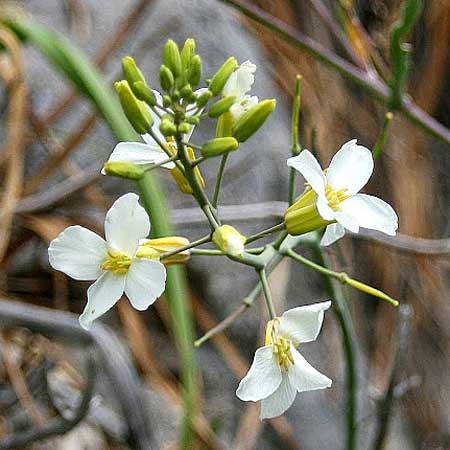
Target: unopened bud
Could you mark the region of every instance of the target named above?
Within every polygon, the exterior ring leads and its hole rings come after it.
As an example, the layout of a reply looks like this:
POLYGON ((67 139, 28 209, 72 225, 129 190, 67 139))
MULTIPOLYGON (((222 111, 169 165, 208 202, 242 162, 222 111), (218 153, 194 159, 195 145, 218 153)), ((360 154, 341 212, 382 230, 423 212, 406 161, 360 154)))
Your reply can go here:
POLYGON ((235 102, 236 98, 235 96, 227 96, 218 101, 213 105, 211 107, 209 111, 208 112, 209 117, 216 118, 227 112, 235 102))
MULTIPOLYGON (((165 253, 172 252, 189 245, 189 240, 183 237, 177 236, 168 237, 153 239, 146 239, 140 242, 138 253, 142 249, 146 249, 150 250, 158 255, 158 257, 165 253)), ((186 262, 190 257, 190 250, 188 249, 161 259, 161 261, 164 265, 181 264, 186 262)))
POLYGON ((174 84, 174 76, 170 68, 165 65, 161 65, 160 70, 160 84, 163 90, 167 92, 170 91, 174 84))
POLYGON ((202 147, 201 152, 203 156, 208 157, 216 156, 225 153, 236 150, 239 146, 239 142, 235 138, 231 137, 219 137, 221 138, 216 138, 209 141, 202 147))
POLYGON ((149 86, 140 81, 134 83, 131 87, 133 92, 138 99, 145 102, 151 106, 155 106, 157 103, 156 97, 155 95, 149 86))
POLYGON ((229 57, 224 63, 221 67, 216 73, 210 81, 209 88, 214 95, 219 95, 222 91, 222 90, 231 74, 237 69, 238 63, 235 57, 229 57))
POLYGON ((168 107, 172 105, 172 100, 171 96, 167 95, 164 95, 163 98, 163 106, 167 108, 168 107))
POLYGON ((270 100, 263 100, 251 108, 245 113, 240 118, 233 127, 233 136, 240 142, 244 142, 256 132, 264 123, 270 114, 272 113, 276 106, 276 99, 270 100))
POLYGON ((190 84, 187 84, 181 88, 180 93, 180 97, 184 99, 190 97, 193 91, 192 92, 192 88, 190 84))
POLYGON ((127 56, 122 59, 122 67, 125 79, 127 80, 131 87, 135 82, 141 82, 147 84, 144 76, 134 60, 131 56, 127 56))
POLYGON ((179 77, 181 74, 182 65, 181 58, 178 46, 173 40, 169 39, 164 47, 163 56, 163 60, 165 65, 170 69, 172 73, 175 78, 179 77))
POLYGON ((195 116, 189 116, 184 118, 185 122, 186 122, 192 125, 198 125, 200 121, 199 117, 195 116))
POLYGON ((233 227, 229 225, 223 225, 214 231, 212 240, 216 244, 219 249, 225 253, 235 257, 241 256, 244 253, 246 238, 233 227))
POLYGON ((201 58, 199 55, 195 55, 191 60, 190 66, 188 74, 188 80, 191 85, 195 87, 196 86, 200 83, 202 77, 203 67, 201 58))
POLYGON ((232 112, 227 112, 223 114, 218 118, 216 129, 216 137, 225 137, 230 136, 232 135, 233 117, 231 113, 232 112))
POLYGON ((153 118, 149 107, 143 102, 137 99, 133 93, 127 81, 123 80, 113 84, 119 96, 120 102, 126 116, 133 127, 139 134, 146 134, 153 124, 153 118))
POLYGON ((204 92, 197 98, 196 103, 198 107, 199 108, 203 108, 213 96, 212 92, 209 90, 208 90, 204 92))
POLYGON ((196 47, 195 40, 192 38, 188 38, 185 42, 182 50, 181 51, 181 60, 183 68, 185 72, 185 73, 189 73, 192 58, 195 56, 195 51, 196 47))
POLYGON ((191 125, 190 124, 186 122, 182 122, 178 127, 178 132, 182 134, 186 134, 190 131, 191 127, 191 125))
POLYGON ((104 164, 103 173, 110 176, 115 176, 123 178, 135 180, 139 180, 145 174, 143 167, 133 163, 124 161, 109 161, 104 164))
POLYGON ((166 137, 175 136, 177 132, 177 129, 174 123, 168 119, 163 119, 161 122, 160 126, 160 130, 162 134, 166 137))

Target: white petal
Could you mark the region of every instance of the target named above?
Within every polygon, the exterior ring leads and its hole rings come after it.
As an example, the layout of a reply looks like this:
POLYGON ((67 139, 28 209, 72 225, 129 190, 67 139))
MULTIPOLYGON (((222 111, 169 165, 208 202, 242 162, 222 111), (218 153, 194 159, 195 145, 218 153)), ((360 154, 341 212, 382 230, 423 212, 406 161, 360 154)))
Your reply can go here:
POLYGON ((398 219, 397 215, 391 206, 384 201, 376 197, 364 194, 358 194, 341 203, 341 207, 343 211, 356 218, 361 227, 377 230, 385 233, 389 235, 394 235, 398 227, 398 219))
POLYGON ((321 328, 324 316, 324 311, 328 309, 331 305, 331 301, 328 301, 294 308, 287 311, 283 314, 280 320, 279 333, 284 337, 288 338, 294 343, 301 343, 314 341, 317 337, 321 328))
POLYGON ((319 213, 322 218, 326 220, 331 221, 335 220, 337 215, 337 212, 335 211, 329 206, 328 201, 324 194, 320 196, 318 196, 317 203, 316 205, 319 213))
POLYGON ((359 219, 352 214, 350 214, 347 212, 341 211, 337 211, 335 214, 335 218, 338 223, 348 230, 354 233, 358 233, 359 229, 359 219))
POLYGON ((245 95, 240 101, 233 104, 230 109, 230 112, 233 118, 233 121, 236 122, 241 116, 258 103, 258 96, 251 96, 245 95))
MULTIPOLYGON (((136 164, 158 164, 169 157, 162 151, 159 146, 152 144, 147 144, 136 142, 121 142, 116 145, 108 161, 123 161, 132 162, 136 164)), ((176 166, 172 161, 163 165, 162 167, 170 169, 174 168, 176 166)))
POLYGON ((238 101, 249 91, 254 82, 254 73, 256 70, 256 65, 250 62, 251 61, 246 61, 239 66, 230 76, 225 85, 223 89, 223 96, 236 96, 236 100, 238 101))
POLYGON ((373 157, 371 151, 365 147, 356 144, 356 139, 345 143, 332 159, 326 175, 327 180, 334 190, 338 190, 346 188, 352 195, 358 192, 368 181, 373 172, 374 164, 373 157))
POLYGON ((78 280, 95 280, 102 274, 101 265, 105 259, 107 252, 107 246, 105 241, 99 236, 86 228, 79 226, 72 226, 65 229, 58 237, 51 241, 48 251, 50 264, 55 269, 65 273, 72 278, 78 280))
POLYGON ((261 401, 261 408, 260 419, 266 419, 276 417, 284 413, 292 404, 295 399, 297 393, 295 387, 290 382, 287 374, 284 371, 282 375, 282 380, 277 390, 271 395, 261 401))
POLYGON ((107 243, 113 248, 122 252, 132 258, 135 253, 140 239, 147 237, 150 231, 150 223, 149 218, 144 208, 138 203, 139 197, 133 193, 127 193, 116 200, 105 216, 105 234, 107 243))
POLYGON ((294 361, 294 365, 290 366, 288 370, 288 377, 291 383, 295 388, 299 392, 315 390, 327 388, 331 386, 332 382, 333 381, 312 367, 300 353, 291 346, 291 350, 294 361))
MULTIPOLYGON (((161 120, 159 116, 150 108, 152 115, 153 119, 153 123, 151 129, 152 131, 157 137, 161 142, 166 142, 166 139, 161 132, 160 129, 161 120)), ((163 100, 161 95, 158 91, 154 90, 152 90, 156 98, 157 104, 161 106, 163 106, 163 100)), ((143 137, 146 143, 151 143, 146 141, 149 137, 155 145, 155 142, 151 136, 147 134, 145 138, 143 134, 142 138, 143 137)))
POLYGON ((237 389, 236 394, 242 401, 258 401, 267 397, 273 393, 278 387, 282 380, 280 367, 276 358, 273 352, 273 348, 269 345, 260 348, 256 350, 253 362, 246 376, 241 380, 237 389))
POLYGON ((319 197, 325 196, 326 178, 317 160, 309 150, 303 150, 298 156, 289 158, 287 161, 287 165, 299 171, 319 197))
POLYGON ((335 242, 341 238, 345 235, 345 229, 342 225, 338 223, 334 223, 327 226, 324 234, 321 240, 320 245, 322 246, 326 246, 330 245, 335 242))
POLYGON ((87 293, 88 297, 88 302, 82 314, 79 318, 79 322, 83 328, 88 329, 91 327, 93 321, 102 315, 114 306, 114 305, 121 297, 123 293, 125 284, 125 275, 116 276, 112 271, 105 271, 95 283, 90 286, 87 293))
POLYGON ((164 292, 166 277, 166 270, 163 264, 157 261, 142 259, 134 259, 127 274, 125 288, 125 292, 133 307, 138 310, 145 310, 164 292))

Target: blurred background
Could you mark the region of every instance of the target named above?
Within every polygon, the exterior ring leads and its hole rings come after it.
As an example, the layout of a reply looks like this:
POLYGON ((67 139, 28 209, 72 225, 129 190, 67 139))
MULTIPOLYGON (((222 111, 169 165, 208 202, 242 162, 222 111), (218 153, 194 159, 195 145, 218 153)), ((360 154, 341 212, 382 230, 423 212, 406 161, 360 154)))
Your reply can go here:
MULTIPOLYGON (((236 385, 248 369, 255 347, 260 345, 267 317, 259 301, 222 333, 193 352, 198 367, 189 381, 184 375, 189 359, 179 337, 180 323, 164 297, 149 311, 137 313, 124 298, 90 334, 79 329, 76 318, 85 305, 87 285, 50 269, 47 257, 48 242, 66 227, 78 223, 101 234, 105 212, 118 195, 136 188, 131 182, 99 176, 100 169, 120 136, 111 116, 106 115, 101 100, 80 87, 81 74, 73 72, 73 60, 55 55, 53 35, 26 33, 3 22, 36 23, 59 34, 86 54, 104 75, 105 86, 121 78, 120 59, 133 54, 152 86, 156 86, 163 45, 169 37, 182 44, 187 37, 195 37, 206 75, 211 76, 229 55, 258 64, 253 94, 278 100, 278 109, 257 136, 231 158, 222 197, 224 205, 256 205, 255 210, 271 212, 246 221, 233 216, 233 224, 247 235, 279 222, 278 202, 287 200, 287 158, 290 154, 290 111, 297 73, 303 75, 300 138, 303 147, 315 150, 325 165, 344 142, 354 138, 371 149, 378 138, 388 106, 375 100, 346 77, 287 42, 280 35, 221 2, 212 0, 108 0, 43 0, 16 2, 0 1, 0 449, 177 449, 185 424, 186 391, 193 382, 198 409, 186 449, 345 449, 347 404, 345 366, 340 328, 333 312, 327 314, 320 340, 304 348, 305 357, 334 380, 331 390, 301 394, 283 417, 260 423, 258 405, 242 403, 235 396, 236 385)), ((344 292, 353 317, 358 349, 358 449, 450 450, 450 300, 449 291, 450 147, 395 110, 388 139, 366 191, 390 201, 400 217, 400 241, 346 237, 326 252, 336 268, 381 289, 405 305, 401 310, 345 288, 344 292)), ((411 1, 389 0, 251 0, 251 4, 307 36, 355 66, 369 80, 390 80, 393 64, 389 49, 393 27, 411 1)), ((450 126, 450 1, 428 0, 408 39, 414 51, 407 92, 416 104, 446 127, 450 126)), ((236 309, 257 281, 254 273, 225 259, 198 257, 188 262, 188 312, 192 311, 193 340, 199 337, 236 309)), ((311 270, 282 261, 270 278, 278 310, 328 299, 322 278, 311 270)), ((205 223, 190 208, 195 205, 190 197, 179 192, 170 175, 161 173, 161 185, 171 207, 170 216, 178 233, 194 240, 208 232, 205 223)), ((215 160, 201 166, 210 190, 218 168, 215 160)), ((199 142, 209 134, 206 125, 194 135, 199 142)))

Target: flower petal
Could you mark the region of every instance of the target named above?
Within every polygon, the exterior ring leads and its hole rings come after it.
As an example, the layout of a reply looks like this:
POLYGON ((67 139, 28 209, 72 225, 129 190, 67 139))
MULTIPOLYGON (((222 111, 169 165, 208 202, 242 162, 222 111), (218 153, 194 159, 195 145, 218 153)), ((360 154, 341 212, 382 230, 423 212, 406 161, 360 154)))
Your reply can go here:
POLYGON ((317 160, 309 150, 303 150, 298 156, 289 158, 287 161, 287 165, 300 172, 305 179, 311 186, 313 190, 317 193, 319 197, 324 197, 325 195, 326 178, 317 160))
POLYGON ((110 271, 105 271, 95 283, 90 286, 87 292, 88 298, 87 304, 82 314, 79 318, 80 325, 85 329, 89 329, 91 326, 93 321, 102 315, 114 306, 114 305, 121 297, 123 293, 125 284, 125 275, 116 275, 110 271))
MULTIPOLYGON (((151 127, 152 133, 162 142, 166 142, 166 139, 161 132, 160 129, 161 120, 159 116, 150 108, 151 113, 153 118, 153 123, 151 127)), ((163 106, 163 100, 161 95, 158 91, 153 89, 154 94, 158 105, 163 106)), ((145 142, 149 144, 157 144, 153 139, 148 133, 142 136, 145 142)))
POLYGON ((242 401, 258 401, 267 397, 273 393, 278 387, 282 381, 281 370, 277 360, 273 352, 273 347, 269 345, 260 348, 256 350, 253 362, 246 376, 241 380, 237 389, 236 394, 242 401))
MULTIPOLYGON (((167 159, 169 157, 160 148, 160 147, 154 144, 147 144, 136 142, 119 142, 115 147, 108 160, 109 161, 125 161, 137 164, 158 164, 167 159)), ((175 167, 173 161, 162 165, 163 168, 171 169, 175 167)))
POLYGON ((343 226, 346 229, 354 233, 358 233, 359 229, 359 218, 354 216, 353 214, 349 214, 348 212, 341 211, 337 211, 335 214, 335 218, 337 222, 343 226))
POLYGON ((127 193, 116 200, 105 216, 105 234, 107 243, 116 250, 123 252, 130 257, 134 256, 140 239, 147 237, 150 231, 150 223, 148 215, 142 206, 138 203, 139 197, 133 193, 127 193))
POLYGON ((230 112, 233 118, 234 123, 246 112, 251 108, 257 104, 258 104, 258 96, 252 96, 244 95, 240 102, 237 102, 232 105, 230 109, 230 112))
POLYGON ((254 73, 256 70, 256 65, 247 60, 243 63, 231 74, 226 83, 223 89, 223 96, 236 96, 236 101, 239 101, 251 88, 254 82, 254 73))
POLYGON ((292 404, 295 399, 297 393, 295 387, 290 382, 288 375, 284 371, 282 375, 282 380, 277 390, 268 397, 261 401, 261 408, 260 419, 267 419, 276 417, 284 413, 292 404))
POLYGON ((332 159, 326 175, 327 180, 334 190, 338 190, 346 188, 352 195, 357 193, 368 181, 373 171, 374 163, 371 151, 365 147, 357 144, 355 139, 344 144, 332 159))
POLYGON ((324 220, 331 221, 335 220, 337 214, 338 213, 329 206, 327 198, 323 194, 322 196, 318 196, 316 205, 318 211, 320 215, 324 220))
POLYGON ((164 292, 166 277, 166 269, 160 262, 146 259, 134 259, 127 274, 125 288, 125 292, 133 307, 138 310, 145 310, 164 292))
POLYGON ((321 328, 324 316, 324 311, 328 309, 331 305, 331 301, 328 301, 294 308, 287 311, 283 314, 280 320, 279 333, 284 337, 288 338, 294 343, 302 343, 314 341, 317 337, 321 328))
POLYGON ((332 244, 345 235, 345 229, 342 225, 338 223, 334 223, 327 226, 324 234, 321 240, 320 245, 323 246, 327 246, 332 244))
POLYGON ((93 232, 81 226, 72 226, 65 229, 58 237, 51 241, 48 251, 50 264, 55 269, 63 272, 72 278, 78 280, 95 280, 102 274, 101 265, 105 258, 107 253, 107 246, 105 241, 99 236, 93 232))
POLYGON ((377 230, 393 236, 398 228, 398 218, 393 208, 386 202, 376 197, 364 194, 358 194, 341 203, 341 207, 344 212, 356 218, 361 227, 377 230))
POLYGON ((304 357, 292 346, 291 351, 294 361, 294 365, 288 368, 288 377, 290 382, 295 388, 299 392, 315 390, 327 388, 331 386, 332 382, 333 381, 318 371, 308 363, 304 357))

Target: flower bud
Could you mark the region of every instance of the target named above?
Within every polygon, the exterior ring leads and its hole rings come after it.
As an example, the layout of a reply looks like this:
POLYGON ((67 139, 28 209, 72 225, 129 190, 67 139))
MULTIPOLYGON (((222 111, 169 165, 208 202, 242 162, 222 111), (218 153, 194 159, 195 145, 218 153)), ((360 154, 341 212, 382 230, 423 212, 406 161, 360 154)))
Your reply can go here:
POLYGON ((196 103, 198 108, 203 108, 213 96, 212 92, 209 90, 208 90, 203 93, 197 98, 196 103))
POLYGON ((153 92, 149 86, 140 81, 133 83, 133 85, 131 85, 132 90, 135 96, 140 100, 145 102, 151 106, 155 106, 157 102, 155 94, 153 92))
POLYGON ((171 96, 167 95, 164 95, 163 98, 163 106, 166 107, 166 108, 171 106, 172 104, 172 100, 171 96))
POLYGON ((186 122, 182 122, 178 127, 178 132, 182 134, 186 134, 190 131, 191 127, 191 125, 190 124, 186 122))
POLYGON ((192 59, 195 55, 196 46, 195 41, 193 38, 188 38, 185 42, 182 50, 181 51, 181 60, 183 69, 185 73, 189 73, 192 59))
POLYGON ((119 177, 129 179, 135 180, 139 180, 143 176, 145 172, 143 167, 133 163, 125 161, 107 161, 104 165, 102 172, 106 175, 119 177))
POLYGON ((176 135, 177 131, 177 129, 174 123, 170 120, 166 118, 165 118, 161 120, 160 129, 161 133, 166 137, 168 137, 176 135))
POLYGON ((286 210, 285 219, 286 229, 290 235, 299 235, 323 228, 332 222, 324 220, 319 213, 317 207, 317 194, 311 188, 307 188, 297 201, 286 210))
POLYGON ((203 69, 201 57, 199 55, 195 55, 191 60, 190 67, 188 73, 188 79, 189 83, 193 86, 197 86, 200 82, 202 77, 202 73, 203 69))
POLYGON ((199 117, 195 116, 189 116, 184 118, 185 122, 186 122, 192 125, 198 125, 200 121, 199 117))
POLYGON ((241 256, 244 252, 244 245, 246 241, 246 237, 241 234, 233 227, 229 225, 223 225, 214 231, 212 239, 219 249, 228 255, 236 257, 241 256))
POLYGON ((216 137, 225 137, 230 136, 232 135, 233 117, 231 113, 232 112, 227 112, 223 114, 218 118, 216 129, 216 137))
POLYGON ((153 123, 153 118, 150 109, 146 104, 135 97, 127 81, 123 80, 113 84, 118 93, 121 105, 127 118, 133 127, 139 134, 143 134, 147 133, 153 123))
POLYGON ((216 156, 225 153, 236 150, 239 146, 239 142, 235 138, 231 137, 219 137, 209 141, 202 147, 201 152, 203 156, 208 157, 216 156))
POLYGON ((168 67, 175 78, 179 77, 182 72, 182 63, 180 54, 178 46, 173 40, 169 39, 164 47, 163 56, 164 65, 168 67))
MULTIPOLYGON (((140 244, 137 255, 139 258, 139 253, 142 248, 143 252, 147 251, 146 249, 156 253, 158 257, 165 253, 174 251, 190 244, 189 240, 183 237, 177 236, 169 236, 171 237, 166 237, 154 239, 144 239, 140 244)), ((164 265, 181 264, 186 262, 190 257, 190 250, 188 249, 161 259, 161 261, 164 265)))
POLYGON ((171 70, 165 65, 161 65, 160 70, 160 84, 163 90, 167 92, 170 91, 174 84, 174 76, 171 70))
POLYGON ((236 98, 235 96, 227 96, 218 101, 213 105, 211 107, 209 111, 208 112, 209 117, 216 118, 227 112, 235 102, 236 98))
POLYGON ((231 74, 237 69, 238 63, 235 57, 229 57, 224 63, 221 67, 216 73, 210 81, 209 88, 214 95, 219 95, 222 91, 222 90, 231 74))
POLYGON ((276 99, 264 100, 254 106, 240 117, 233 127, 233 136, 240 142, 244 142, 256 132, 264 123, 268 116, 272 113, 276 106, 276 99))
POLYGON ((193 91, 192 92, 192 88, 190 84, 187 84, 181 88, 180 93, 180 97, 184 99, 190 97, 193 91))
POLYGON ((141 82, 147 85, 145 78, 140 70, 137 65, 134 59, 130 56, 127 56, 122 59, 122 67, 125 79, 131 87, 136 82, 141 82))

